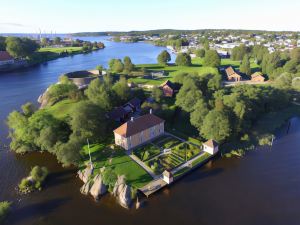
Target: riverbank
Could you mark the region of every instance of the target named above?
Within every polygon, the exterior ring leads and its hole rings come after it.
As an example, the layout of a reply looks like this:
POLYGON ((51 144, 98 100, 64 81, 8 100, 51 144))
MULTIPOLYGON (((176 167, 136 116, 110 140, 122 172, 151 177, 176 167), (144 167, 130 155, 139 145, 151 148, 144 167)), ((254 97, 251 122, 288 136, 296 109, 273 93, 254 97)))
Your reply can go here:
POLYGON ((0 69, 0 73, 17 71, 24 68, 27 68, 50 61, 61 58, 66 57, 72 56, 80 54, 87 54, 92 52, 93 51, 97 51, 102 49, 104 48, 94 48, 90 51, 86 51, 81 47, 68 47, 54 48, 49 47, 45 48, 41 48, 31 56, 28 59, 21 62, 16 62, 8 67, 0 69))

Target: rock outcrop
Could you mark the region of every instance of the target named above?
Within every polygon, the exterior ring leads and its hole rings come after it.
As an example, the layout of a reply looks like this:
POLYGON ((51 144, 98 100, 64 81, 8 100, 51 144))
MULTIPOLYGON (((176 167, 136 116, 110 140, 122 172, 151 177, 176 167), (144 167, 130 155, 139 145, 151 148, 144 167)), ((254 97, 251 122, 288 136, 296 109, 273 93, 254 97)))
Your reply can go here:
POLYGON ((84 170, 80 171, 78 171, 78 175, 81 180, 85 183, 89 180, 89 178, 93 173, 93 168, 91 166, 87 166, 84 170))
POLYGON ((95 176, 93 180, 93 184, 90 190, 90 194, 94 197, 95 200, 97 200, 103 195, 107 192, 107 189, 103 182, 102 178, 100 174, 99 174, 95 176))
POLYGON ((47 89, 44 93, 40 95, 37 101, 41 104, 40 107, 41 109, 45 107, 46 105, 47 107, 48 101, 47 95, 48 89, 47 87, 47 89))
POLYGON ((120 205, 125 208, 130 208, 132 202, 131 193, 131 187, 125 183, 125 177, 123 176, 118 176, 118 180, 117 180, 113 190, 113 194, 117 199, 120 205))
POLYGON ((90 191, 91 187, 92 180, 87 181, 82 187, 81 186, 80 192, 85 195, 88 195, 89 191, 90 191))

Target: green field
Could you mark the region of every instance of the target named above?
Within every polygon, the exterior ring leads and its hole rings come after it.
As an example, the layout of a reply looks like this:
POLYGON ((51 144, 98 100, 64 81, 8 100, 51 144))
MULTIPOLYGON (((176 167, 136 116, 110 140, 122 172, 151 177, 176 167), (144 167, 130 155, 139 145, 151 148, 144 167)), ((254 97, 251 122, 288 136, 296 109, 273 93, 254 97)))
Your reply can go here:
POLYGON ((74 101, 69 99, 65 99, 65 100, 60 101, 57 103, 51 106, 49 106, 44 109, 43 110, 50 113, 55 117, 59 119, 65 119, 71 112, 77 103, 77 102, 74 101))
MULTIPOLYGON (((231 66, 238 70, 239 70, 240 62, 241 61, 234 61, 230 59, 222 59, 221 62, 221 66, 225 66, 226 67, 231 66)), ((250 64, 252 72, 254 72, 258 70, 259 70, 259 66, 255 63, 253 59, 251 59, 250 62, 252 64, 250 64)))
POLYGON ((182 142, 178 139, 171 136, 167 136, 166 135, 159 137, 160 138, 154 140, 153 143, 162 149, 168 149, 173 147, 181 143, 182 142))
POLYGON ((168 79, 172 81, 177 74, 182 73, 198 73, 199 75, 212 74, 217 74, 218 72, 217 68, 207 67, 203 66, 200 59, 196 58, 192 60, 192 66, 183 66, 171 65, 167 66, 156 64, 142 64, 136 65, 136 69, 140 70, 143 68, 147 70, 147 73, 149 73, 157 71, 165 71, 166 76, 162 77, 163 78, 151 79, 145 79, 142 77, 136 77, 139 75, 144 75, 141 73, 133 73, 134 75, 128 80, 137 84, 159 85, 168 79))
MULTIPOLYGON (((124 150, 119 148, 112 149, 105 144, 96 144, 90 146, 92 161, 95 167, 95 171, 99 171, 103 166, 112 168, 116 174, 121 175, 125 175, 127 182, 134 187, 138 188, 142 187, 151 181, 152 177, 141 167, 128 156, 126 154, 124 150)), ((85 164, 89 161, 88 149, 85 145, 81 153, 85 160, 81 167, 83 168, 85 164)))
POLYGON ((82 49, 82 47, 65 47, 57 48, 49 47, 45 47, 47 48, 43 48, 39 49, 39 52, 46 52, 57 53, 59 54, 67 51, 67 52, 71 54, 80 53, 82 49))

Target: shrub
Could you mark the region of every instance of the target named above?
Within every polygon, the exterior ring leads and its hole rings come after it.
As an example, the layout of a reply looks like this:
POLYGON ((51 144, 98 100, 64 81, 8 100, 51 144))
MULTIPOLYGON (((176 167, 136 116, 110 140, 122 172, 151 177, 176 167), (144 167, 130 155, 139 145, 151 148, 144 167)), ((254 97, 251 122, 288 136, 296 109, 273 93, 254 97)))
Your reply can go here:
POLYGON ((11 206, 11 202, 5 201, 4 202, 0 202, 0 223, 3 222, 10 210, 11 206))

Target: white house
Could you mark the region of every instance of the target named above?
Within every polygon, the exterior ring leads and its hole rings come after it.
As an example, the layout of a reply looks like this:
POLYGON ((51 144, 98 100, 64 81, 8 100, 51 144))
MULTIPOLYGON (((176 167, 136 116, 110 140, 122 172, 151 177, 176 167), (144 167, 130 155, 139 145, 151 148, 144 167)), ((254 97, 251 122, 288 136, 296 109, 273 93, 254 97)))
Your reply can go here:
POLYGON ((13 64, 14 62, 14 58, 6 51, 0 51, 0 66, 2 65, 6 65, 13 64))
POLYGON ((211 139, 207 141, 208 142, 203 143, 203 150, 208 153, 212 155, 216 154, 219 150, 218 143, 215 141, 211 139))
POLYGON ((169 184, 172 183, 174 178, 173 179, 173 175, 170 171, 166 170, 163 172, 163 180, 167 183, 169 184))

